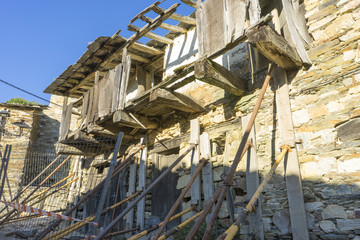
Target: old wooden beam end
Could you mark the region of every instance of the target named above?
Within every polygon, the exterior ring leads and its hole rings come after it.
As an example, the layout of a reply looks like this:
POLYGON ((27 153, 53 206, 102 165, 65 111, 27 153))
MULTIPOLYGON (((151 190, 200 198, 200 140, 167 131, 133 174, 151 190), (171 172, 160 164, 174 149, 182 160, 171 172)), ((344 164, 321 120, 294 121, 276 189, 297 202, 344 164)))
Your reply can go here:
POLYGON ((300 68, 303 64, 295 48, 292 47, 285 38, 284 38, 268 25, 263 25, 246 31, 246 35, 250 43, 256 47, 260 53, 273 62, 282 68, 288 70, 292 70, 300 68))
POLYGON ((206 58, 203 58, 195 63, 195 78, 199 80, 221 88, 233 94, 238 96, 242 96, 245 92, 245 81, 242 79, 234 75, 228 70, 222 66, 206 58))

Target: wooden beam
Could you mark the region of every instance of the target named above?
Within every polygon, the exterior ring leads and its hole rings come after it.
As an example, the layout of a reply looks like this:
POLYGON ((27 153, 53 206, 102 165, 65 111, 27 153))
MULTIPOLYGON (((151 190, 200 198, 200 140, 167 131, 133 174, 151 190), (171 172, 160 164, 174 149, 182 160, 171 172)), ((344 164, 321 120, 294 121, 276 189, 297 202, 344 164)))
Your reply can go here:
MULTIPOLYGON (((137 191, 141 191, 145 190, 146 186, 146 181, 147 151, 147 146, 146 148, 147 142, 147 135, 146 135, 141 138, 140 144, 144 146, 145 146, 143 150, 141 150, 140 155, 139 171, 138 172, 139 179, 138 184, 137 191)), ((136 220, 137 222, 137 226, 140 226, 140 230, 144 229, 145 225, 145 196, 137 205, 137 216, 136 220)))
POLYGON ((178 26, 165 23, 162 23, 159 27, 173 32, 184 33, 185 33, 189 31, 185 28, 178 26))
MULTIPOLYGON (((137 173, 136 169, 137 167, 137 163, 135 162, 130 165, 129 182, 128 190, 126 196, 128 197, 134 194, 136 189, 135 190, 136 185, 137 173)), ((133 207, 127 214, 125 217, 126 227, 126 229, 131 229, 133 228, 134 220, 134 213, 135 209, 133 207)), ((129 235, 125 237, 128 238, 130 237, 130 233, 129 235)))
POLYGON ((265 25, 258 28, 254 28, 246 32, 247 37, 249 42, 255 46, 257 50, 270 60, 282 68, 287 70, 291 70, 296 69, 302 66, 303 64, 296 50, 284 38, 268 25, 265 25))
POLYGON ((194 8, 196 8, 196 2, 193 0, 181 0, 182 2, 194 8))
POLYGON ((295 139, 290 101, 288 83, 286 73, 283 69, 277 68, 274 73, 276 96, 276 106, 277 111, 281 141, 282 144, 288 144, 293 150, 287 154, 284 162, 286 185, 289 205, 291 224, 293 239, 304 240, 309 240, 309 235, 303 193, 302 189, 301 176, 296 146, 295 145, 295 139))
POLYGON ((164 54, 164 51, 153 47, 148 46, 144 44, 138 42, 134 42, 132 46, 131 44, 130 50, 132 48, 140 51, 154 55, 159 55, 164 54))
MULTIPOLYGON (((172 44, 173 42, 173 40, 162 36, 148 31, 148 32, 144 34, 144 36, 157 41, 168 44, 172 44)), ((128 26, 128 30, 131 31, 133 31, 138 33, 142 30, 138 27, 130 24, 128 26)))
POLYGON ((146 91, 146 72, 142 67, 137 64, 136 67, 136 79, 138 86, 137 91, 137 95, 140 95, 146 91))
POLYGON ((162 104, 167 106, 171 108, 186 112, 200 112, 204 111, 204 108, 200 105, 190 98, 186 96, 179 93, 174 92, 170 92, 169 90, 157 88, 152 92, 150 94, 149 100, 150 102, 157 101, 157 104, 162 104))
MULTIPOLYGON (((196 145, 194 149, 193 150, 191 157, 191 177, 193 176, 197 169, 199 165, 200 157, 200 151, 199 147, 200 139, 200 128, 199 119, 197 118, 190 121, 190 142, 188 142, 196 145)), ((196 205, 200 210, 201 204, 201 193, 200 176, 197 176, 191 186, 191 203, 192 205, 196 205)))
POLYGON ((229 71, 222 66, 204 57, 195 63, 195 78, 199 80, 221 88, 235 95, 240 96, 244 95, 245 89, 245 81, 235 76, 229 71))
POLYGON ((123 50, 122 61, 122 70, 121 81, 119 99, 119 104, 117 109, 124 110, 125 106, 126 97, 127 93, 128 84, 130 75, 131 63, 131 58, 127 53, 127 48, 124 48, 123 50))
MULTIPOLYGON (((114 112, 113 118, 113 122, 125 126, 135 128, 142 128, 142 127, 138 122, 134 120, 134 118, 129 115, 126 111, 120 110, 118 110, 114 112)), ((148 119, 149 118, 140 115, 134 114, 133 114, 138 121, 147 129, 155 129, 159 127, 157 123, 148 119)))
POLYGON ((169 18, 175 20, 179 21, 180 22, 195 26, 196 24, 196 19, 192 17, 180 15, 180 14, 173 13, 169 18))

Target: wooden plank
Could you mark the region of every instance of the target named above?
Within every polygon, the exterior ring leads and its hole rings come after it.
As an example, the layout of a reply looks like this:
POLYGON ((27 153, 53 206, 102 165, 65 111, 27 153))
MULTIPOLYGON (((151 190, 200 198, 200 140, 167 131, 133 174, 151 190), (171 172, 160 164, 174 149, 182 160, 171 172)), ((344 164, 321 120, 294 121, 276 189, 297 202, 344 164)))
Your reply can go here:
POLYGON ((113 122, 125 126, 135 128, 142 128, 143 125, 146 129, 155 129, 159 127, 159 125, 154 121, 149 120, 147 117, 135 114, 131 114, 141 123, 141 125, 136 121, 134 119, 127 111, 123 110, 118 110, 114 112, 113 118, 113 122))
POLYGON ((254 45, 259 52, 260 52, 272 62, 276 63, 279 66, 287 70, 291 70, 296 69, 302 66, 303 64, 295 48, 294 48, 279 34, 268 25, 265 25, 258 28, 247 31, 246 34, 250 43, 254 45))
MULTIPOLYGON (((138 175, 139 176, 139 180, 137 188, 137 191, 141 191, 145 190, 146 186, 146 179, 147 151, 147 147, 145 147, 140 153, 140 159, 138 175)), ((144 229, 145 225, 145 198, 143 198, 137 205, 137 216, 136 220, 137 222, 137 226, 140 226, 140 230, 144 229)), ((141 142, 140 143, 144 146, 146 146, 147 139, 146 135, 141 138, 141 142)))
POLYGON ((295 14, 293 8, 292 4, 293 3, 288 0, 282 0, 283 8, 283 10, 285 13, 286 20, 288 28, 290 35, 290 39, 286 40, 292 41, 303 63, 307 66, 311 66, 311 61, 307 53, 303 42, 297 30, 297 28, 294 19, 295 14))
POLYGON ((204 23, 205 20, 204 4, 202 0, 197 0, 196 5, 197 3, 196 9, 197 7, 196 14, 196 27, 198 42, 199 56, 200 58, 204 56, 205 54, 205 36, 207 29, 205 24, 204 23))
MULTIPOLYGON (((212 170, 212 164, 211 160, 203 167, 202 172, 202 176, 204 195, 204 205, 206 206, 208 202, 210 202, 214 194, 214 188, 212 170)), ((203 158, 207 159, 211 159, 211 151, 209 135, 207 133, 203 133, 200 137, 200 143, 201 159, 203 158)), ((211 214, 209 214, 206 219, 207 224, 208 223, 210 219, 211 214)))
POLYGON ((119 98, 119 104, 117 109, 122 110, 124 110, 125 106, 126 97, 127 93, 127 89, 129 80, 131 65, 131 58, 128 54, 127 56, 127 50, 128 49, 124 48, 123 55, 123 62, 122 60, 123 65, 121 78, 121 82, 119 98))
POLYGON ((167 30, 178 33, 187 33, 188 31, 187 29, 176 25, 166 24, 168 23, 162 23, 159 27, 164 29, 167 30))
MULTIPOLYGON (((258 161, 256 151, 257 147, 256 143, 256 139, 255 126, 253 126, 250 132, 249 139, 252 142, 253 146, 247 150, 246 157, 246 176, 247 198, 248 202, 255 193, 259 186, 258 165, 258 161)), ((255 237, 257 239, 264 240, 264 231, 262 221, 262 211, 261 196, 257 201, 256 211, 249 214, 250 231, 255 237)), ((251 115, 247 115, 242 118, 242 130, 246 129, 248 123, 251 115)))
POLYGON ((313 41, 312 40, 310 36, 308 31, 307 24, 305 17, 306 10, 305 9, 305 5, 304 3, 300 4, 299 1, 299 0, 292 0, 294 16, 294 21, 299 34, 306 43, 309 44, 313 41))
MULTIPOLYGON (((190 140, 189 142, 196 145, 192 152, 191 159, 191 176, 193 176, 197 169, 199 165, 200 155, 199 143, 200 139, 200 128, 199 119, 197 118, 190 121, 190 140)), ((200 176, 196 176, 195 180, 191 186, 191 204, 195 206, 196 204, 199 209, 201 206, 201 191, 200 180, 200 176)))
MULTIPOLYGON (((137 174, 136 170, 137 166, 136 162, 130 165, 129 181, 129 185, 128 188, 127 197, 128 197, 134 194, 136 189, 136 178, 137 174)), ((135 208, 131 209, 125 217, 126 227, 128 229, 132 229, 134 226, 134 209, 135 208)))
POLYGON ((161 105, 165 106, 182 111, 187 112, 200 112, 204 111, 204 108, 200 105, 190 98, 182 94, 174 92, 169 91, 165 89, 156 88, 153 92, 150 93, 149 101, 155 103, 156 100, 156 105, 161 105))
POLYGON ((99 89, 102 89, 99 93, 99 107, 98 111, 99 113, 99 117, 104 117, 110 114, 112 110, 112 102, 113 98, 111 97, 113 94, 114 83, 115 73, 115 68, 114 70, 110 70, 105 76, 99 83, 99 89))
POLYGON ((147 90, 146 87, 146 72, 142 67, 137 64, 136 67, 136 80, 138 84, 137 93, 137 95, 141 95, 143 93, 147 90))
POLYGON ((94 90, 94 94, 93 99, 94 97, 92 109, 91 121, 89 122, 94 122, 98 119, 99 115, 98 111, 99 99, 99 94, 100 90, 98 85, 99 81, 99 76, 100 78, 99 71, 96 71, 94 84, 93 86, 94 90))
POLYGON ((68 97, 64 97, 63 104, 63 109, 61 121, 60 126, 59 137, 59 141, 65 140, 69 132, 71 121, 72 108, 73 104, 71 103, 67 105, 68 99, 68 97))
POLYGON ((132 48, 140 51, 154 55, 159 55, 164 54, 164 51, 150 46, 148 46, 144 44, 138 42, 134 42, 132 46, 131 44, 130 50, 132 48))
POLYGON ((250 25, 256 24, 260 18, 261 14, 261 9, 260 5, 259 0, 250 0, 249 7, 249 13, 250 25))
POLYGON ((112 107, 111 112, 115 112, 116 109, 117 111, 119 104, 119 99, 121 83, 123 68, 123 64, 120 64, 116 66, 115 71, 113 92, 112 103, 112 107))
POLYGON ((195 63, 195 78, 199 80, 221 88, 235 95, 240 96, 244 95, 245 89, 245 80, 240 79, 234 75, 229 71, 222 66, 204 57, 195 63))
MULTIPOLYGON (((172 44, 173 42, 173 40, 162 36, 148 31, 148 32, 144 34, 144 36, 154 40, 157 41, 168 44, 172 44)), ((133 31, 138 33, 142 30, 138 27, 130 24, 128 26, 128 30, 131 31, 133 31)))
MULTIPOLYGON (((223 170, 223 174, 225 175, 229 172, 231 165, 231 161, 234 159, 231 159, 231 150, 230 143, 231 145, 230 138, 231 138, 230 131, 228 131, 227 133, 226 131, 225 147, 224 151, 223 170)), ((227 205, 227 206, 231 221, 234 222, 234 205, 235 197, 232 186, 230 187, 226 195, 227 205)))
POLYGON ((291 222, 291 226, 293 239, 302 240, 309 240, 309 235, 304 200, 302 189, 301 176, 297 152, 295 144, 295 138, 292 117, 291 107, 290 103, 288 82, 286 73, 283 69, 277 68, 274 72, 273 76, 275 83, 276 95, 277 117, 279 125, 281 144, 287 144, 292 148, 292 152, 289 152, 285 158, 284 164, 285 170, 285 175, 291 222))
POLYGON ((236 39, 243 35, 244 33, 248 4, 247 0, 225 0, 226 10, 225 14, 226 22, 227 27, 225 33, 224 31, 226 42, 228 43, 233 41, 233 39, 236 39))

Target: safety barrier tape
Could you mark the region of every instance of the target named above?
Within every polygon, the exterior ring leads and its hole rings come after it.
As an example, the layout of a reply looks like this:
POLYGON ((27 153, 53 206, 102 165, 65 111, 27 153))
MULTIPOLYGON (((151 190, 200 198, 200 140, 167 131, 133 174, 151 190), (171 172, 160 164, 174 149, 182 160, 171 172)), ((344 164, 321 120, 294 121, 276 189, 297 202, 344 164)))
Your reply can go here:
POLYGON ((5 204, 18 210, 19 211, 31 213, 39 215, 48 216, 52 216, 57 218, 60 219, 72 221, 83 222, 88 223, 93 225, 98 226, 98 223, 94 222, 90 222, 78 219, 63 215, 52 212, 50 212, 38 209, 33 207, 18 203, 14 203, 5 201, 0 201, 1 202, 5 204))

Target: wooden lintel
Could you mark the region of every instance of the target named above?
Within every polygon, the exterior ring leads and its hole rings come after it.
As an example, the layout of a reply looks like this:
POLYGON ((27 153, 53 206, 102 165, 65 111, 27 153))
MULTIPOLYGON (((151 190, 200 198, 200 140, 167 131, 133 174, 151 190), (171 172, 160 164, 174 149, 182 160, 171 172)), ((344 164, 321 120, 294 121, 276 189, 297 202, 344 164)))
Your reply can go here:
POLYGON ((126 112, 127 111, 122 110, 118 110, 114 112, 113 118, 113 122, 125 126, 135 128, 144 128, 140 125, 142 125, 147 129, 154 129, 158 128, 158 124, 155 122, 150 120, 146 117, 139 115, 133 114, 133 115, 137 120, 137 121, 126 112))
POLYGON ((247 37, 249 42, 257 48, 259 52, 260 52, 271 61, 273 62, 282 68, 288 70, 296 69, 302 66, 303 64, 297 52, 284 38, 268 25, 264 25, 257 28, 254 28, 246 32, 247 37))
POLYGON ((162 104, 171 108, 179 110, 185 112, 191 112, 191 113, 204 111, 204 108, 200 105, 190 98, 182 94, 174 92, 172 92, 166 89, 156 88, 158 89, 156 89, 150 93, 149 101, 151 102, 155 102, 155 100, 157 104, 162 104))
POLYGON ((182 2, 194 8, 196 8, 196 2, 193 0, 181 0, 182 2))
POLYGON ((244 80, 235 76, 229 71, 222 66, 204 57, 195 63, 195 78, 199 80, 221 88, 233 94, 238 96, 242 96, 245 91, 245 87, 244 80))

